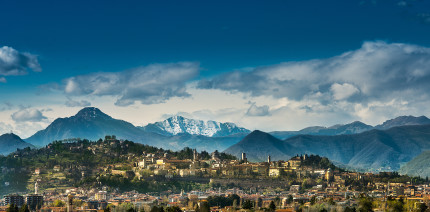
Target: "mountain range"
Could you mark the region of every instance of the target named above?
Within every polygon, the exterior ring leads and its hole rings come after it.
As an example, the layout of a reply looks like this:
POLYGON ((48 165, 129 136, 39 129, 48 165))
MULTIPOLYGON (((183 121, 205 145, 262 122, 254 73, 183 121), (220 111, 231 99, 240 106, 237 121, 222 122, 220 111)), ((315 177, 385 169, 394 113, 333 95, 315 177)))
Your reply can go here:
POLYGON ((157 133, 162 135, 171 136, 181 134, 200 135, 208 137, 217 137, 228 136, 239 133, 250 133, 250 130, 237 126, 233 123, 222 123, 214 121, 206 121, 185 118, 181 116, 173 116, 161 122, 157 122, 152 124, 148 124, 146 127, 141 127, 144 131, 157 133))
POLYGON ((334 135, 351 134, 355 134, 374 129, 374 127, 363 123, 358 121, 356 121, 349 124, 342 125, 342 124, 335 125, 330 127, 316 126, 308 127, 298 131, 278 131, 270 132, 270 134, 280 139, 284 139, 292 137, 298 135, 334 135))
POLYGON ((297 154, 314 154, 327 157, 331 160, 340 164, 357 169, 369 171, 389 171, 398 170, 404 164, 420 154, 423 150, 430 149, 430 125, 408 125, 406 126, 395 127, 385 130, 373 130, 367 131, 357 134, 328 136, 320 135, 299 135, 283 140, 275 138, 266 133, 259 131, 254 131, 238 143, 228 148, 224 152, 238 156, 244 151, 250 161, 265 161, 269 154, 275 160, 285 160, 297 154))
POLYGON ((53 121, 46 129, 38 131, 33 135, 25 140, 28 142, 37 146, 44 146, 55 140, 61 140, 71 138, 83 138, 91 140, 97 140, 104 137, 106 135, 115 135, 119 138, 134 140, 138 142, 145 142, 149 137, 153 137, 155 139, 162 136, 155 133, 145 132, 136 127, 131 123, 121 120, 115 119, 104 113, 98 109, 93 107, 88 107, 79 111, 76 115, 65 118, 59 118, 53 121))
POLYGON ((137 127, 130 123, 125 121, 113 118, 94 107, 88 107, 79 111, 76 115, 65 118, 59 118, 54 121, 45 129, 39 131, 25 140, 28 142, 37 146, 43 146, 55 140, 61 140, 71 138, 83 138, 91 140, 97 140, 107 135, 116 135, 117 138, 130 140, 167 149, 177 150, 189 147, 208 151, 223 150, 236 143, 242 139, 249 131, 243 128, 238 127, 234 124, 230 123, 221 123, 213 121, 205 122, 199 120, 187 119, 179 116, 173 117, 162 122, 159 122, 142 127, 137 127))
POLYGON ((355 134, 367 131, 374 129, 385 130, 390 128, 399 126, 416 125, 423 125, 430 124, 430 119, 424 116, 417 117, 411 116, 400 116, 393 119, 388 120, 381 124, 374 127, 363 123, 358 121, 353 122, 348 124, 338 124, 330 127, 316 126, 308 127, 298 131, 278 131, 270 132, 270 134, 280 139, 286 139, 298 135, 340 135, 355 134))
POLYGON ((209 152, 216 150, 222 151, 239 156, 242 152, 246 152, 250 161, 265 161, 269 153, 274 160, 283 160, 297 154, 316 154, 327 157, 337 163, 350 167, 368 170, 397 170, 404 164, 421 153, 422 149, 430 149, 428 136, 430 120, 426 117, 401 116, 387 121, 374 127, 357 121, 347 124, 328 127, 315 126, 296 131, 280 131, 267 133, 259 131, 252 132, 235 124, 190 119, 179 116, 171 117, 163 121, 153 123, 140 127, 125 121, 113 118, 94 107, 82 108, 75 116, 57 119, 44 129, 39 131, 23 141, 17 136, 13 139, 6 139, 0 140, 1 153, 6 154, 20 148, 33 145, 41 147, 55 140, 74 138, 97 140, 107 135, 115 135, 120 139, 124 139, 172 150, 179 150, 185 147, 195 148, 200 151, 205 150, 209 152))

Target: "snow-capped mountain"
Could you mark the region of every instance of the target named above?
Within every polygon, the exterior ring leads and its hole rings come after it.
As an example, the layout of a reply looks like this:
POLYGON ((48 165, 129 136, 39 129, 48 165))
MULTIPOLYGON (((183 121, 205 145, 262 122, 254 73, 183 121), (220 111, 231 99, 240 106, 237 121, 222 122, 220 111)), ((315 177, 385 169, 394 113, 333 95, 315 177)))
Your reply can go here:
POLYGON ((163 135, 174 135, 181 134, 200 135, 204 136, 211 137, 227 136, 239 133, 247 133, 251 132, 247 129, 240 127, 233 123, 222 123, 214 121, 205 121, 185 118, 181 116, 173 116, 163 121, 149 124, 142 129, 149 132, 154 132, 163 135))

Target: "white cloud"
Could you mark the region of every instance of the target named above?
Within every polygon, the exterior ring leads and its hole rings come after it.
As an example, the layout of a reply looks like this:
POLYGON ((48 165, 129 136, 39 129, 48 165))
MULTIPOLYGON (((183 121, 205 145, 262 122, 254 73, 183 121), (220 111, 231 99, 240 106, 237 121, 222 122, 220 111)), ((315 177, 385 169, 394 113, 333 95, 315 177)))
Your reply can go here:
POLYGON ((40 110, 36 109, 26 108, 24 108, 12 114, 11 117, 15 122, 39 122, 45 119, 47 119, 48 118, 44 116, 40 110))
MULTIPOLYGON (((387 119, 402 115, 429 115, 430 111, 427 106, 430 102, 430 48, 415 45, 398 43, 378 42, 366 42, 357 50, 346 52, 335 57, 296 62, 288 62, 269 66, 259 67, 246 71, 235 71, 199 81, 197 88, 208 90, 221 90, 236 94, 241 94, 246 98, 272 97, 281 101, 278 105, 255 101, 259 104, 264 104, 271 108, 270 112, 271 116, 269 122, 260 118, 259 122, 262 127, 272 126, 276 128, 275 124, 289 123, 291 116, 296 120, 290 124, 298 126, 321 124, 327 125, 352 121, 358 120, 371 124, 378 124, 387 119)), ((248 120, 241 120, 245 123, 253 124, 251 120, 256 119, 248 116, 248 120)))
MULTIPOLYGON (((128 121, 140 126, 161 120, 170 116, 165 114, 178 114, 191 118, 224 122, 232 122, 249 129, 258 129, 267 131, 278 130, 296 130, 313 125, 329 126, 358 120, 373 125, 379 124, 386 120, 401 115, 430 115, 430 100, 428 91, 430 86, 430 49, 423 47, 406 44, 389 44, 382 42, 366 42, 358 49, 330 58, 286 63, 231 72, 198 82, 193 81, 198 73, 199 65, 194 63, 180 64, 159 64, 121 72, 109 73, 95 73, 68 78, 60 85, 49 85, 50 89, 60 90, 66 94, 67 100, 60 91, 49 102, 52 112, 44 112, 40 104, 38 110, 51 120, 60 117, 70 116, 77 112, 79 105, 85 105, 82 99, 91 100, 91 105, 99 108, 111 116, 128 121), (76 105, 76 108, 63 107, 66 100, 72 105, 76 105), (117 106, 133 104, 127 107, 117 106), (111 103, 117 100, 117 105, 111 103)), ((10 110, 0 113, 3 122, 11 124, 16 131, 26 129, 35 131, 22 132, 28 135, 47 125, 48 119, 38 122, 14 122, 11 118, 11 113, 10 110)))
POLYGON ((70 99, 68 99, 65 103, 66 106, 69 107, 84 107, 91 106, 91 103, 85 100, 77 101, 70 99))
POLYGON ((319 93, 322 98, 321 102, 326 104, 334 100, 341 100, 366 103, 371 101, 380 100, 389 101, 394 98, 414 99, 418 96, 424 95, 428 97, 428 90, 430 90, 430 48, 413 45, 397 43, 390 44, 383 42, 365 42, 360 49, 348 52, 331 58, 298 62, 289 62, 276 65, 256 68, 249 72, 232 72, 206 80, 199 81, 199 88, 208 89, 219 89, 234 92, 241 92, 256 96, 268 95, 277 98, 287 98, 297 100, 302 100, 319 93), (415 95, 404 95, 410 91, 414 91, 415 95), (331 98, 326 96, 332 92, 331 98))
POLYGON ((111 96, 117 98, 115 105, 120 106, 127 106, 133 104, 137 101, 143 104, 153 104, 162 103, 173 97, 188 97, 190 96, 186 89, 186 82, 197 76, 199 72, 199 64, 187 62, 182 63, 160 64, 155 64, 121 72, 105 72, 93 73, 85 75, 81 75, 65 79, 62 86, 50 86, 54 89, 62 89, 67 96, 82 96, 86 95, 101 96, 111 96))
POLYGON ((269 108, 269 106, 268 105, 258 106, 254 103, 252 103, 250 107, 248 109, 246 113, 246 115, 251 116, 266 116, 270 115, 269 108))
POLYGON ((346 99, 359 92, 359 90, 354 86, 350 84, 346 83, 342 84, 335 83, 331 86, 330 90, 332 91, 334 99, 337 100, 339 100, 346 99))
MULTIPOLYGON (((42 71, 36 55, 28 53, 23 53, 16 50, 12 48, 7 46, 0 47, 0 76, 12 76, 23 75, 27 74, 30 69, 37 72, 42 71)), ((6 82, 6 79, 4 77, 0 77, 0 82, 6 82)))

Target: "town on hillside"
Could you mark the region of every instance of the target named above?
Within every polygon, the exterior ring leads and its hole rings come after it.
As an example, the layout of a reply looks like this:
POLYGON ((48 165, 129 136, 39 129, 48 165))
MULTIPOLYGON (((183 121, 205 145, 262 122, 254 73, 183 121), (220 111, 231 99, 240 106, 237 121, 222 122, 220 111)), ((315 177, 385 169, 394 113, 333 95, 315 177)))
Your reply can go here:
POLYGON ((0 194, 4 195, 0 203, 0 211, 144 211, 148 212, 169 211, 193 211, 197 212, 218 211, 359 211, 426 211, 429 204, 430 189, 428 180, 417 177, 402 176, 394 172, 370 173, 362 173, 345 170, 336 166, 326 158, 316 155, 297 155, 284 161, 272 161, 269 154, 266 162, 249 162, 244 151, 240 158, 221 152, 215 151, 211 153, 188 148, 175 152, 124 140, 119 140, 113 135, 93 142, 83 139, 71 139, 53 142, 41 149, 20 149, 7 156, 0 156, 0 194))

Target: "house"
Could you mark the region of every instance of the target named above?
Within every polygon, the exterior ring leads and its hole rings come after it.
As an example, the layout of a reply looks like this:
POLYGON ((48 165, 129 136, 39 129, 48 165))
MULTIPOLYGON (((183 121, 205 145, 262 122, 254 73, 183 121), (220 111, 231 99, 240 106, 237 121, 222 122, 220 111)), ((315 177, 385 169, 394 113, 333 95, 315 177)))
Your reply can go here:
POLYGON ((269 176, 272 177, 279 177, 280 175, 280 168, 270 168, 269 171, 269 176))
POLYGON ((61 166, 59 165, 55 165, 53 169, 54 171, 59 172, 61 168, 61 166))

